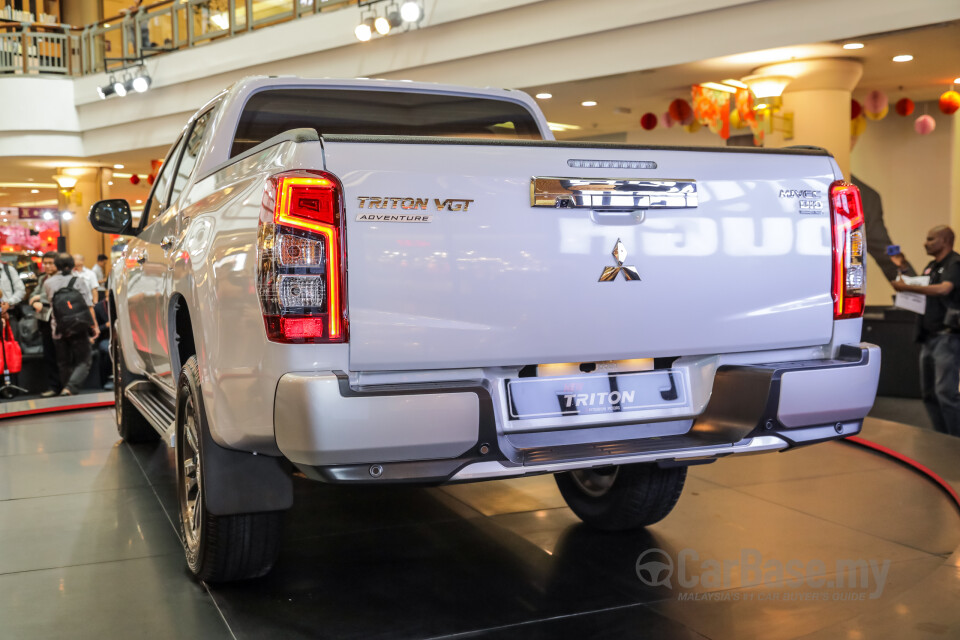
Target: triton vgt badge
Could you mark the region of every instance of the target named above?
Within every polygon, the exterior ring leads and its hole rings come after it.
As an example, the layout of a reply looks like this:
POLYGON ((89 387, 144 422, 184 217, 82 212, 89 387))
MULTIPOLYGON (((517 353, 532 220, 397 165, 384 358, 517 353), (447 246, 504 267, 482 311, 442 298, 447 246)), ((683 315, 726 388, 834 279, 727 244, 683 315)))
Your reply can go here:
POLYGON ((616 279, 618 274, 622 273, 626 281, 640 281, 640 276, 635 266, 625 266, 623 264, 627 257, 627 252, 619 237, 613 249, 612 254, 617 262, 617 267, 608 266, 604 268, 603 272, 599 278, 599 282, 612 281, 616 279))
POLYGON ((439 212, 443 211, 452 212, 467 212, 474 199, 453 198, 441 199, 437 198, 405 197, 384 197, 358 196, 358 209, 393 210, 402 210, 402 213, 391 214, 379 213, 361 213, 357 215, 356 221, 377 222, 403 222, 426 223, 432 222, 432 216, 424 213, 416 213, 421 211, 428 212, 435 210, 439 212))

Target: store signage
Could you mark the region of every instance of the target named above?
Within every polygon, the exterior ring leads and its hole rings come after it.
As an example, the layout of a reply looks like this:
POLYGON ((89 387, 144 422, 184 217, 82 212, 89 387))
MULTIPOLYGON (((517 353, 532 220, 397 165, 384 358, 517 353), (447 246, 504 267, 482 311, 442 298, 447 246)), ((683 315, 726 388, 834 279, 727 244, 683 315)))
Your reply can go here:
POLYGON ((19 207, 19 219, 42 219, 45 212, 55 213, 55 210, 49 208, 33 207, 19 207))

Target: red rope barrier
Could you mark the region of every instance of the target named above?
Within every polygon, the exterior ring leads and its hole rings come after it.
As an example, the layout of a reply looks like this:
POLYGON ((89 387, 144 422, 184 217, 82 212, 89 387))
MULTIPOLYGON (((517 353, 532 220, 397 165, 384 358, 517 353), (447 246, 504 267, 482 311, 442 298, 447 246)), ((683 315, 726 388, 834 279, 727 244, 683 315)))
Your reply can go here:
POLYGON ((869 440, 856 436, 848 436, 845 440, 854 444, 880 452, 901 462, 915 469, 923 474, 933 481, 951 497, 956 506, 960 509, 960 496, 948 482, 931 469, 907 456, 894 450, 869 440))

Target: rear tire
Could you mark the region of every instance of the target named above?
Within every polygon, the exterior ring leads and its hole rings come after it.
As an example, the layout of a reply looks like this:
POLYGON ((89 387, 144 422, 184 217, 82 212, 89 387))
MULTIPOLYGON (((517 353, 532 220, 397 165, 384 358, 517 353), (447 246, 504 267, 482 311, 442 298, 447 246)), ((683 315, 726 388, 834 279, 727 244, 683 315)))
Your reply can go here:
POLYGON ((125 387, 142 378, 131 373, 126 368, 118 335, 119 329, 116 322, 116 318, 112 318, 110 345, 111 356, 113 361, 114 385, 117 430, 123 440, 131 444, 153 442, 159 439, 160 435, 124 394, 125 387))
POLYGON ((176 456, 177 486, 181 532, 187 563, 191 571, 201 580, 209 582, 226 582, 263 576, 272 568, 279 553, 283 511, 216 516, 207 511, 206 488, 204 482, 210 475, 205 468, 204 446, 207 427, 200 389, 200 377, 196 356, 191 356, 181 370, 177 392, 176 456))
POLYGON ((618 531, 640 528, 660 521, 670 513, 678 501, 684 485, 687 470, 685 466, 662 468, 655 464, 634 464, 573 471, 555 474, 555 478, 560 491, 571 510, 586 524, 601 530, 618 531))

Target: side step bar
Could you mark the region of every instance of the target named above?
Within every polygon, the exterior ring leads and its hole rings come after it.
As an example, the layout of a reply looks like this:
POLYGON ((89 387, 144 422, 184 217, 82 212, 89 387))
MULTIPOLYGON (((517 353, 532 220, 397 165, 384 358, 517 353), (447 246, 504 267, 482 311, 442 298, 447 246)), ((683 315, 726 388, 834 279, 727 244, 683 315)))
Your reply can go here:
POLYGON ((159 390, 151 383, 147 381, 139 381, 131 384, 125 389, 124 394, 151 425, 165 438, 174 431, 175 423, 175 407, 173 399, 159 390))

